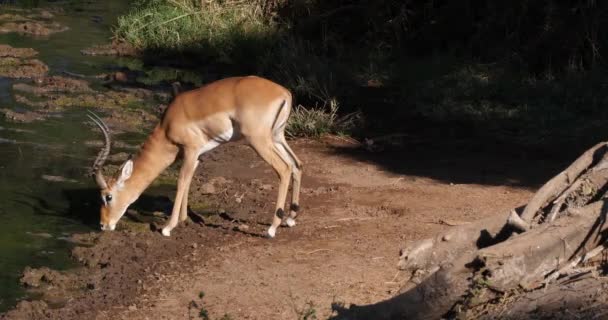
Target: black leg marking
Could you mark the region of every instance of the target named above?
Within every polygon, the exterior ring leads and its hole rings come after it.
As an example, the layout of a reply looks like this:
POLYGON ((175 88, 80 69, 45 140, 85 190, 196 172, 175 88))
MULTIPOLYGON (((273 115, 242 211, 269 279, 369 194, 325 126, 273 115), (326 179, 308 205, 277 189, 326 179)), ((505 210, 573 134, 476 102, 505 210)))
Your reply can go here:
POLYGON ((281 219, 283 219, 284 215, 284 210, 282 208, 278 208, 280 209, 277 209, 276 214, 276 216, 280 218, 281 219))
POLYGON ((294 212, 298 212, 300 208, 298 204, 294 203, 292 203, 290 207, 290 210, 294 212))
POLYGON ((296 157, 290 149, 290 148, 286 146, 283 142, 280 142, 280 143, 283 147, 287 153, 291 158, 293 162, 293 165, 299 170, 303 169, 302 168, 302 165, 296 159, 296 157))
POLYGON ((286 103, 286 100, 283 100, 278 110, 272 125, 271 130, 274 130, 280 115, 282 110, 286 103))

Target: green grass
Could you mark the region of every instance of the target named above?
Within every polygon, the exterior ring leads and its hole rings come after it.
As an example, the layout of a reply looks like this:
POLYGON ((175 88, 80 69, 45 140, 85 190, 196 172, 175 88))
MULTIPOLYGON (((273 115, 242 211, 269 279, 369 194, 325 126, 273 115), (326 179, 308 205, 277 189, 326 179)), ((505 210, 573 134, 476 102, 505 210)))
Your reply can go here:
POLYGON ((174 0, 151 0, 138 2, 133 10, 127 14, 119 18, 114 31, 115 36, 133 45, 139 49, 148 49, 205 52, 214 58, 227 63, 232 63, 236 56, 255 53, 256 49, 274 30, 272 25, 262 19, 255 7, 255 3, 251 4, 244 2, 224 5, 217 1, 209 1, 203 8, 200 1, 174 0), (245 46, 252 51, 239 53, 245 46))

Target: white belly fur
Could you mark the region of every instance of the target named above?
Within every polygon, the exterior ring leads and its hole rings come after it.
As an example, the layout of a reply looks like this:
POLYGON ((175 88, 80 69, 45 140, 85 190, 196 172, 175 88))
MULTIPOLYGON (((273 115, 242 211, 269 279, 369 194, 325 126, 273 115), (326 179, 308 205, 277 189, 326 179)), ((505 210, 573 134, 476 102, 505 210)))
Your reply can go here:
POLYGON ((230 129, 224 132, 217 136, 212 138, 205 144, 199 149, 199 156, 200 156, 207 152, 224 143, 228 142, 232 140, 234 136, 234 132, 233 128, 230 128, 230 129))

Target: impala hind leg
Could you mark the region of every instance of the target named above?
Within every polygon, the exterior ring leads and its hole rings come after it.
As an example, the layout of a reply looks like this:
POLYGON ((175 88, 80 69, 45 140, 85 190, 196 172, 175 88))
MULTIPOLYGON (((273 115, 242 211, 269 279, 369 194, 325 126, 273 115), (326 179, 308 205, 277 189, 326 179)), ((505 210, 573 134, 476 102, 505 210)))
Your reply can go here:
POLYGON ((254 150, 268 163, 273 167, 279 177, 280 181, 276 205, 275 212, 272 224, 268 230, 267 235, 272 238, 276 235, 276 230, 280 225, 284 216, 284 207, 286 200, 291 174, 290 164, 282 158, 281 153, 277 148, 271 139, 262 139, 260 140, 254 139, 249 141, 254 150))
POLYGON ((197 150, 184 150, 184 157, 182 166, 179 174, 177 186, 177 190, 172 213, 168 223, 162 230, 162 234, 165 236, 170 236, 170 232, 177 226, 179 217, 180 217, 182 210, 187 211, 187 195, 194 173, 199 162, 198 159, 198 154, 197 150))
POLYGON ((299 210, 299 200, 301 184, 302 170, 302 162, 301 162, 287 143, 283 134, 282 134, 275 140, 275 145, 280 152, 283 159, 288 161, 290 165, 291 175, 293 180, 292 191, 292 197, 289 216, 286 220, 287 226, 292 227, 296 225, 295 219, 299 210))

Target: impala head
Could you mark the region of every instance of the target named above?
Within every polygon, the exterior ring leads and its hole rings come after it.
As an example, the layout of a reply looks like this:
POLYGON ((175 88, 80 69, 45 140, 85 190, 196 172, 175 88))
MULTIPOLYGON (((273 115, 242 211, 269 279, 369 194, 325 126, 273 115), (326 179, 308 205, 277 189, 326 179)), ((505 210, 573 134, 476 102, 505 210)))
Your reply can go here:
POLYGON ((101 230, 114 230, 117 223, 133 200, 128 192, 123 192, 123 188, 126 181, 130 178, 133 168, 133 163, 130 159, 126 161, 118 171, 117 176, 106 179, 103 175, 102 170, 103 165, 110 152, 111 139, 109 130, 103 121, 95 113, 90 112, 89 118, 100 128, 104 135, 105 139, 105 145, 99 153, 92 167, 94 177, 96 182, 100 189, 101 193, 102 205, 100 211, 100 224, 101 230))

